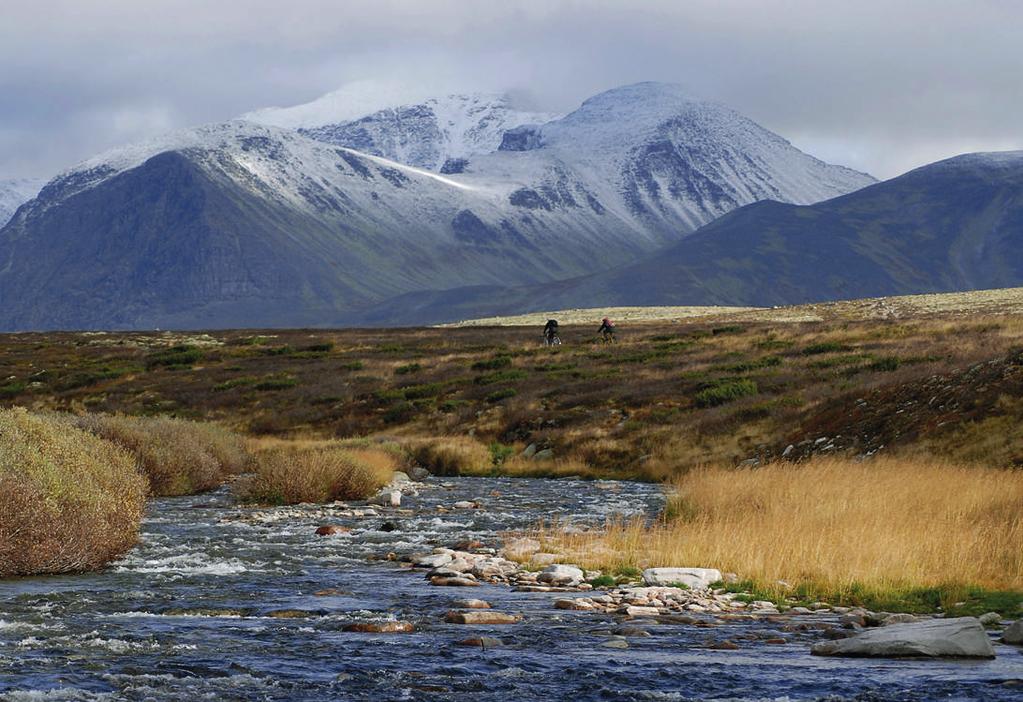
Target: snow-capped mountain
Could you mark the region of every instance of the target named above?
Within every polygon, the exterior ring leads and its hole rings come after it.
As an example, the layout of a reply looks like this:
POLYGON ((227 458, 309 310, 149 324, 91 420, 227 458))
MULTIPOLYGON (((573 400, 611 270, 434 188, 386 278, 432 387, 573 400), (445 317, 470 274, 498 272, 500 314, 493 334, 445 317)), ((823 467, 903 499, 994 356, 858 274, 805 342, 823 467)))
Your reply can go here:
POLYGON ((1023 151, 968 154, 934 163, 844 196, 806 206, 767 201, 751 204, 718 218, 673 246, 613 271, 547 285, 419 292, 386 302, 362 316, 361 323, 386 324, 431 323, 536 310, 641 305, 719 305, 764 306, 871 297, 1015 287, 1023 285, 1023 151))
MULTIPOLYGON (((442 172, 458 172, 464 159, 498 150, 506 131, 525 125, 545 123, 555 118, 555 114, 528 112, 514 109, 508 95, 473 93, 426 99, 414 104, 400 104, 377 109, 353 119, 343 119, 339 116, 351 114, 351 105, 340 100, 334 93, 328 103, 270 111, 260 111, 244 116, 248 120, 271 125, 295 128, 314 139, 355 149, 410 165, 442 172)), ((373 104, 371 99, 352 96, 352 101, 361 105, 373 104)))
POLYGON ((767 197, 800 204, 848 192, 873 182, 869 176, 818 161, 729 109, 689 98, 674 85, 644 84, 603 92, 563 118, 530 125, 538 116, 515 111, 499 96, 458 96, 387 108, 323 131, 306 125, 337 113, 333 103, 288 113, 293 129, 236 121, 186 130, 100 155, 56 177, 0 231, 0 328, 263 326, 338 324, 379 300, 418 290, 537 284, 612 269, 679 241, 686 233, 732 209, 767 197))
POLYGON ((46 181, 35 179, 11 179, 9 180, 0 180, 0 229, 6 224, 21 205, 35 197, 46 181))

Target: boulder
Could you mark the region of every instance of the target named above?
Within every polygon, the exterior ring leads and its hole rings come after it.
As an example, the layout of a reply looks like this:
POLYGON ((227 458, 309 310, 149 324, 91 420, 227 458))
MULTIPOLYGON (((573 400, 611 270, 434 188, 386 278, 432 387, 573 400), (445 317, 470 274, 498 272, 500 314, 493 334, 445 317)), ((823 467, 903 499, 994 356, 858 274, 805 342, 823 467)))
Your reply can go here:
POLYGON ((575 566, 559 564, 553 564, 544 569, 540 574, 537 579, 541 582, 559 586, 564 585, 576 584, 582 582, 585 576, 583 570, 575 566))
POLYGON ((336 525, 323 525, 316 528, 315 534, 319 536, 331 536, 351 532, 348 528, 336 525))
POLYGON ((378 622, 361 622, 349 624, 343 627, 343 631, 347 632, 366 633, 408 633, 414 631, 414 627, 410 622, 394 621, 382 621, 378 622))
POLYGON ((590 602, 583 599, 563 598, 555 601, 553 606, 557 609, 566 610, 587 611, 591 611, 595 609, 595 606, 590 602))
POLYGON ((722 576, 719 570, 703 568, 651 568, 644 571, 642 575, 645 584, 649 586, 659 586, 684 585, 691 589, 708 589, 712 583, 722 581, 722 576))
POLYGON ((415 567, 430 568, 438 568, 452 562, 453 558, 451 554, 441 553, 421 555, 413 557, 412 562, 415 567))
POLYGON ((996 626, 1000 624, 1002 620, 1002 616, 996 612, 989 612, 982 615, 977 619, 985 626, 996 626))
POLYGON ((430 472, 426 468, 416 465, 408 469, 408 474, 414 481, 422 481, 431 476, 430 472))
POLYGON ((457 608, 464 609, 490 609, 491 605, 486 601, 479 599, 461 599, 453 601, 452 605, 457 608))
POLYGON ((435 586, 458 587, 474 587, 479 586, 479 582, 464 576, 447 576, 437 575, 430 578, 431 585, 435 586))
POLYGON ((546 461, 553 460, 554 456, 554 453, 552 449, 544 449, 536 452, 532 457, 532 461, 546 461))
POLYGON ((618 611, 630 617, 654 617, 659 616, 660 612, 657 607, 629 605, 618 611))
POLYGON ((975 617, 964 617, 949 619, 935 619, 913 623, 897 624, 867 630, 851 637, 835 641, 828 641, 816 644, 812 649, 813 655, 832 656, 886 657, 938 657, 995 658, 995 652, 983 626, 975 617))
POLYGON ((523 458, 531 458, 537 453, 538 449, 537 445, 535 443, 531 443, 526 447, 522 453, 523 458))
POLYGON ((482 636, 480 637, 471 637, 458 641, 457 646, 477 647, 485 650, 487 649, 500 647, 504 645, 503 641, 493 637, 482 636))
POLYGON ((401 503, 402 494, 400 490, 386 488, 369 500, 369 504, 392 507, 400 507, 401 503))
POLYGON ((1018 645, 1023 645, 1023 619, 1020 619, 1008 627, 1003 634, 1002 641, 1007 644, 1018 645))
POLYGON ((445 617, 446 623, 472 625, 505 625, 518 623, 521 620, 520 616, 486 610, 471 610, 467 611, 449 611, 445 617))
POLYGON ((896 613, 888 616, 882 621, 882 626, 890 626, 899 624, 914 623, 920 621, 920 619, 912 614, 904 613, 896 613))

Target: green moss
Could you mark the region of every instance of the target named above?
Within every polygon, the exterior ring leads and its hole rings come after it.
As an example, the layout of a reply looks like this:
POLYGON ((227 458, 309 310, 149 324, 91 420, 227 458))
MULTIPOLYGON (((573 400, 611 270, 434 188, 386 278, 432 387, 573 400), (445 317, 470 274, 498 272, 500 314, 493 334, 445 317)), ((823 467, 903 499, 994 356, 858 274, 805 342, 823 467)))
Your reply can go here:
POLYGON ((471 366, 472 370, 480 371, 489 370, 498 370, 504 368, 510 367, 512 363, 511 357, 507 355, 499 355, 492 358, 475 362, 471 366))
POLYGON ((705 408, 722 405, 740 398, 758 394, 758 386, 753 380, 745 379, 726 380, 726 381, 707 387, 696 394, 694 401, 698 407, 705 408))
POLYGON ((409 363, 411 364, 402 365, 395 368, 395 374, 402 375, 413 374, 418 372, 422 369, 422 365, 419 363, 409 363))
POLYGON ((150 354, 146 358, 146 365, 148 369, 163 367, 170 368, 191 366, 202 358, 203 354, 199 348, 189 345, 177 345, 162 351, 150 354))
POLYGON ((505 388, 494 391, 486 396, 486 401, 490 403, 495 403, 509 398, 514 397, 519 393, 513 388, 505 388))
POLYGON ((826 342, 819 342, 808 346, 803 349, 801 353, 806 356, 847 351, 849 347, 838 342, 832 341, 826 342))

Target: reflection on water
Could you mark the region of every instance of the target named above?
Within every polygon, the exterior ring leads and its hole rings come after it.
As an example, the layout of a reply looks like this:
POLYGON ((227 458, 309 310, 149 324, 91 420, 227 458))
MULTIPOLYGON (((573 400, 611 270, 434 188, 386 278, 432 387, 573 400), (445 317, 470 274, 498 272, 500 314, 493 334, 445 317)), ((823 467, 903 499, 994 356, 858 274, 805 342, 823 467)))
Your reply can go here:
POLYGON ((472 537, 496 545, 502 533, 554 518, 568 524, 598 524, 612 514, 654 514, 663 500, 656 487, 644 484, 468 478, 431 481, 418 497, 407 497, 402 510, 317 506, 252 511, 232 505, 226 493, 154 501, 144 526, 142 544, 103 574, 0 581, 0 700, 238 700, 417 699, 530 700, 559 696, 577 700, 826 699, 899 700, 1023 699, 1023 655, 1003 646, 993 662, 869 661, 814 658, 807 652, 815 634, 786 632, 787 646, 756 643, 777 633, 768 622, 729 624, 710 629, 678 625, 642 624, 652 635, 628 639, 628 649, 606 648, 616 623, 610 615, 554 610, 550 593, 517 593, 491 585, 474 588, 468 594, 489 600, 498 610, 525 614, 523 623, 504 627, 468 627, 443 623, 443 614, 466 589, 430 587, 419 573, 406 572, 384 558, 388 552, 410 553, 472 537), (369 635, 341 631, 354 620, 406 619, 418 625, 413 634, 369 635), (457 645, 468 635, 500 637, 504 646, 484 649, 457 645), (352 532, 324 538, 312 533, 323 522, 351 527, 352 532), (738 651, 707 650, 707 643, 726 638, 744 643, 738 651), (481 510, 441 510, 465 499, 481 501, 481 510), (266 616, 282 609, 301 610, 294 619, 266 616))

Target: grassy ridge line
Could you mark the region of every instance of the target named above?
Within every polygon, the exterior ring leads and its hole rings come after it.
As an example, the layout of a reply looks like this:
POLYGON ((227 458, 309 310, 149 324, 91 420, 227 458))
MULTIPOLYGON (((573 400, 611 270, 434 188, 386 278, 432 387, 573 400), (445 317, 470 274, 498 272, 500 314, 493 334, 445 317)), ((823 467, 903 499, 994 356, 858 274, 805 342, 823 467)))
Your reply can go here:
POLYGON ((547 350, 539 344, 539 327, 319 331, 217 332, 199 336, 174 334, 0 335, 0 403, 142 416, 166 414, 213 421, 251 435, 323 438, 369 436, 475 436, 485 447, 496 442, 520 451, 530 444, 553 449, 556 459, 584 464, 596 474, 660 479, 695 465, 771 460, 793 443, 801 456, 818 438, 841 439, 821 446, 853 453, 921 445, 936 453, 1003 467, 1023 461, 1023 434, 1003 430, 1023 420, 1023 381, 1012 373, 1011 353, 1023 342, 1023 316, 1004 315, 859 321, 842 319, 802 323, 697 321, 624 325, 613 348, 592 343, 594 327, 565 327, 562 347, 547 350))

